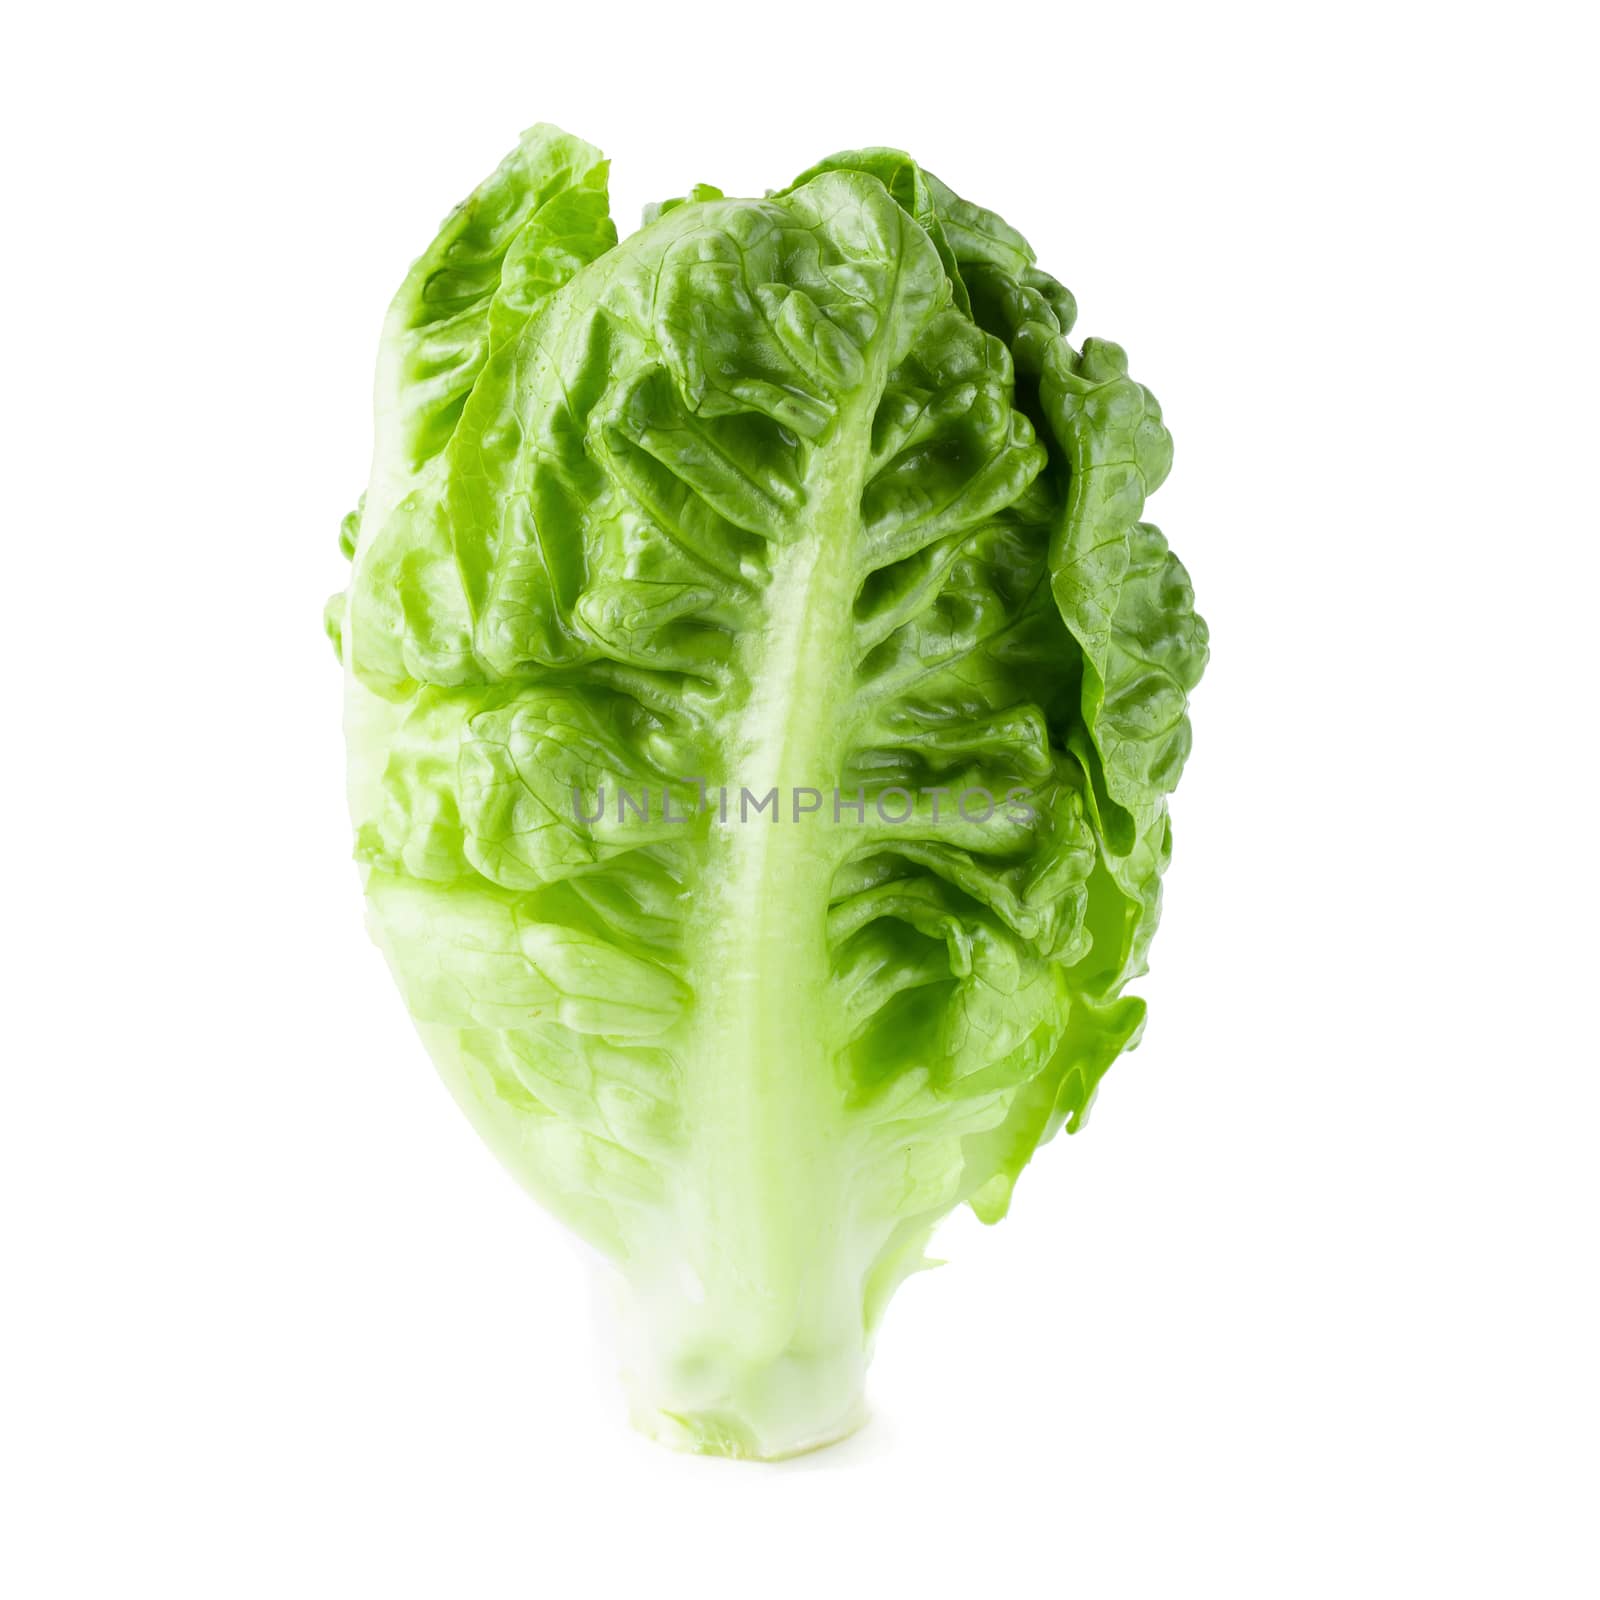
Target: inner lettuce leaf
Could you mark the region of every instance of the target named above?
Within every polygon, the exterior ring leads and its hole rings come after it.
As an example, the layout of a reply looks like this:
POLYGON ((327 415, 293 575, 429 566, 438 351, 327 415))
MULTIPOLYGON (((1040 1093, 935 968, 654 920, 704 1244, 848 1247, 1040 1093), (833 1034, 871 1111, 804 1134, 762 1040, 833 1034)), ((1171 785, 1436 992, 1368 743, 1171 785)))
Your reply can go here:
POLYGON ((618 243, 599 151, 541 124, 449 219, 399 289, 382 336, 372 477, 340 537, 353 571, 326 618, 345 665, 350 802, 372 929, 446 1084, 498 1157, 543 1204, 615 1265, 628 1299, 626 1377, 635 1423, 658 1439, 703 1452, 774 1459, 842 1437, 861 1420, 863 1375, 884 1306, 955 1205, 996 1221, 1037 1147, 1084 1122, 1102 1075, 1140 1037, 1145 1005, 1124 990, 1144 970, 1171 841, 1166 807, 1190 746, 1187 702, 1208 656, 1186 572, 1141 512, 1172 459, 1160 408, 1113 343, 1069 343, 1076 305, 1017 232, 894 150, 846 151, 761 200, 697 186, 618 243))

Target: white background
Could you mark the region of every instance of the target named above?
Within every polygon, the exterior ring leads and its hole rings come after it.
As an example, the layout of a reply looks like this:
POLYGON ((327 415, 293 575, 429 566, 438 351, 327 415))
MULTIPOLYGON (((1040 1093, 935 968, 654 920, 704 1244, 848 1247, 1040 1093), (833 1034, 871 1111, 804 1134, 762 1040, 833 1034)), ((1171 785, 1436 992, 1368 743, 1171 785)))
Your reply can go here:
POLYGON ((13 26, 6 83, 5 921, 0 1587, 13 1596, 576 1595, 1593 1596, 1597 1591, 1596 1053, 1592 1006, 1596 356, 1592 91, 1579 39, 1554 7, 877 6, 799 6, 57 7, 13 26), (842 1448, 777 1469, 675 1457, 630 1435, 594 1344, 583 1263, 478 1145, 436 1081, 363 927, 341 798, 340 677, 319 629, 322 598, 344 582, 335 529, 365 482, 370 375, 385 302, 441 217, 536 119, 556 120, 609 152, 619 218, 701 179, 756 194, 840 146, 893 142, 1020 226, 1080 299, 1079 333, 1116 337, 1167 408, 1177 466, 1151 508, 1191 570, 1215 643, 1183 789, 1145 1046, 1113 1069, 1086 1134, 1046 1149, 999 1229, 954 1218, 939 1242, 951 1265, 903 1289, 879 1345, 870 1428, 842 1448))

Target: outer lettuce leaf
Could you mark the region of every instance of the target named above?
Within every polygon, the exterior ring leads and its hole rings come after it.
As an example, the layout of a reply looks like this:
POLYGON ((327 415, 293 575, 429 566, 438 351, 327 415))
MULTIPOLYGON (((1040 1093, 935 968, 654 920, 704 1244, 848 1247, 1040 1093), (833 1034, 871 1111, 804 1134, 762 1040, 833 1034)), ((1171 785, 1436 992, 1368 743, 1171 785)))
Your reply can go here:
POLYGON ((493 175, 448 218, 436 240, 414 266, 395 297, 385 325, 375 393, 376 434, 371 479, 362 505, 357 543, 365 558, 350 603, 360 626, 363 677, 386 692, 403 693, 412 683, 468 681, 480 675, 473 661, 459 582, 448 573, 449 534, 443 502, 450 482, 441 461, 492 349, 517 336, 547 295, 616 243, 605 188, 608 165, 594 148, 542 123, 531 129, 493 175))
POLYGON ((637 1311, 630 1380, 639 1425, 691 1449, 774 1457, 849 1431, 877 1318, 943 1215, 963 1200, 994 1221, 1036 1147, 1082 1119, 1109 1063, 1137 1040, 1145 1008, 1122 990, 1144 967, 1170 842, 1165 805, 1188 749, 1187 696, 1204 665, 1205 639, 1183 571, 1139 514, 1171 458, 1159 410, 1110 344, 1068 345, 1075 305, 1014 230, 892 150, 846 152, 764 200, 730 200, 707 186, 651 210, 638 234, 616 243, 597 151, 539 127, 454 217, 402 286, 385 334, 373 481, 345 542, 355 561, 349 595, 328 618, 346 663, 350 793, 372 924, 444 1079, 499 1156, 541 1201, 618 1265, 637 1311), (785 815, 739 821, 740 791, 778 790, 785 815), (951 798, 976 789, 1024 800, 973 818, 951 798), (649 791, 648 817, 618 802, 649 791))

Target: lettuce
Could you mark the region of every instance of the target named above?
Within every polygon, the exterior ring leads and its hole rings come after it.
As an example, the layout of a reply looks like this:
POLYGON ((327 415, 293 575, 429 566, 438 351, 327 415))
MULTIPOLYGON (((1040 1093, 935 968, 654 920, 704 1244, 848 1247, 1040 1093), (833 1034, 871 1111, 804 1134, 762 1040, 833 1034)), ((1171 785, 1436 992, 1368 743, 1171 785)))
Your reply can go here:
POLYGON ((501 1160, 546 1207, 617 1266, 629 1305, 628 1386, 639 1427, 694 1451, 773 1458, 828 1442, 856 1426, 873 1331, 940 1219, 961 1202, 996 1221, 1036 1148, 1084 1121, 1102 1074, 1140 1035, 1145 1006, 1124 989, 1144 969, 1171 843, 1166 807, 1190 746, 1187 703, 1208 651, 1185 571, 1140 512, 1171 462, 1160 409, 1111 342, 1068 343, 1076 307, 1014 230, 893 150, 841 153, 764 200, 732 200, 703 185, 618 242, 599 151, 540 125, 448 221, 396 295, 382 336, 371 481, 342 533, 352 578, 326 615, 345 666, 349 793, 372 930, 448 1088, 501 1160))

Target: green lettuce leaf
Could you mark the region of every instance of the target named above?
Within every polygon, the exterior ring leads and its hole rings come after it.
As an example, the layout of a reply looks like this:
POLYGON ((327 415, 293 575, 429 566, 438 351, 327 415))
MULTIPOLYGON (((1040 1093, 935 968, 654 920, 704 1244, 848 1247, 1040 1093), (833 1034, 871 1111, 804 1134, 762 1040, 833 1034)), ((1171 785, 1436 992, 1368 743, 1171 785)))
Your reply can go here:
POLYGON ((1123 989, 1144 968, 1171 843, 1165 806, 1189 748, 1187 704, 1208 648, 1185 573, 1141 510, 1171 463, 1161 412, 1113 344, 1068 344, 1076 307, 1015 230, 892 150, 849 151, 764 199, 729 199, 701 185, 617 243, 598 151, 540 126, 452 218, 402 286, 383 336, 372 481, 342 540, 354 570, 326 620, 345 665, 351 802, 371 924, 446 1083, 498 1156, 550 1210, 616 1264, 631 1302, 628 1381, 639 1426, 688 1449, 773 1458, 841 1436, 859 1421, 863 1373, 883 1307, 954 1205, 997 1220, 1036 1148, 1084 1119, 1102 1075, 1139 1037, 1145 1006, 1123 989))

